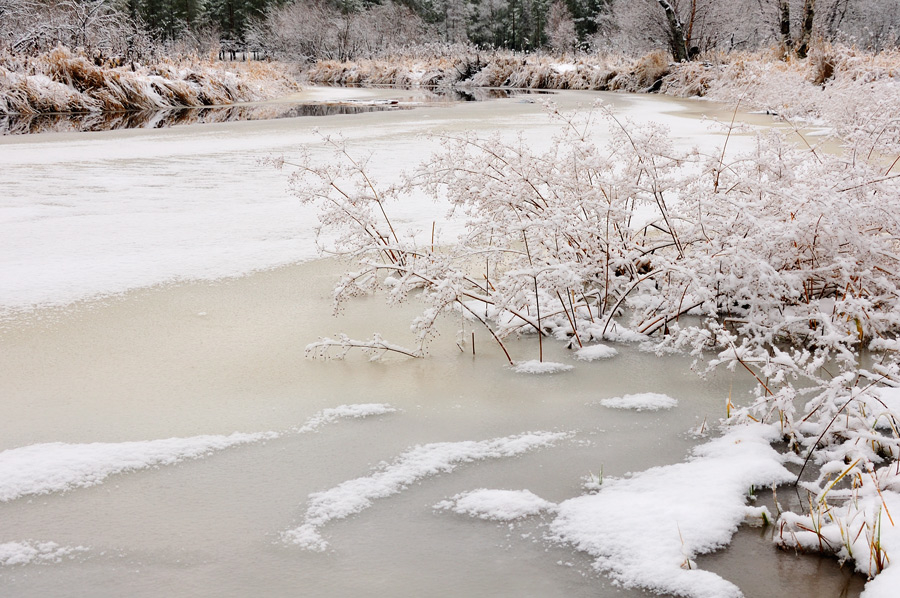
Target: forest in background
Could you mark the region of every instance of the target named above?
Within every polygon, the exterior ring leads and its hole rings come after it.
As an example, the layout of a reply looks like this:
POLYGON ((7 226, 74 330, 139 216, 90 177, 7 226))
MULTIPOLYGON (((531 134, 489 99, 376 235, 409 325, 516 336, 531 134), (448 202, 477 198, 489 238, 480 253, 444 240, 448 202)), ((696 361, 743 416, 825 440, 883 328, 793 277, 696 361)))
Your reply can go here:
POLYGON ((232 58, 248 56, 300 61, 365 59, 425 47, 448 54, 460 43, 469 48, 526 51, 549 50, 557 53, 612 52, 635 56, 657 49, 667 49, 677 61, 689 59, 711 50, 749 50, 777 44, 803 55, 811 42, 851 44, 875 52, 900 45, 900 4, 894 0, 397 0, 136 0, 0 0, 0 50, 16 54, 34 55, 62 45, 83 51, 92 57, 140 60, 186 54, 232 58))

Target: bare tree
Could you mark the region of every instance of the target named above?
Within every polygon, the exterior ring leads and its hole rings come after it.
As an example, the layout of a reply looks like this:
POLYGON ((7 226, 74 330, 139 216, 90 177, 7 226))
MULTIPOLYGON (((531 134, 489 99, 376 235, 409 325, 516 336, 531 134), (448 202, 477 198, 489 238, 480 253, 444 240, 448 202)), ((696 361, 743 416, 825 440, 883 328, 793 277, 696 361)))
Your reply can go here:
POLYGON ((664 10, 668 24, 669 30, 670 45, 673 57, 676 61, 681 62, 686 61, 688 57, 686 41, 683 25, 673 5, 667 0, 657 0, 659 4, 664 10))
POLYGON ((779 0, 778 4, 779 16, 779 27, 782 45, 789 50, 793 45, 793 40, 791 36, 790 4, 790 0, 779 0))
POLYGON ((803 17, 799 41, 797 45, 797 53, 800 58, 805 58, 808 52, 813 30, 814 22, 816 0, 804 0, 803 17))
POLYGON ((149 36, 142 26, 104 0, 0 0, 0 47, 18 53, 32 54, 49 50, 58 44, 83 49, 87 54, 100 58, 115 56, 129 58, 139 57, 152 52, 152 44, 149 36))
POLYGON ((563 0, 557 0, 551 5, 548 22, 548 34, 550 47, 554 50, 560 52, 574 51, 578 41, 576 32, 575 23, 571 13, 563 0))

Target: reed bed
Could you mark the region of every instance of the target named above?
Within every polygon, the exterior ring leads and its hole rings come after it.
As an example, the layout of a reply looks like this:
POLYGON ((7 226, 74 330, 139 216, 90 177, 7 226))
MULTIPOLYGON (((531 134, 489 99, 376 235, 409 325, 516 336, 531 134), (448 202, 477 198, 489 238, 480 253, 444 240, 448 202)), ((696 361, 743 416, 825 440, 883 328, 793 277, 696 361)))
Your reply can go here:
POLYGON ((33 58, 6 54, 0 55, 0 114, 42 114, 49 113, 142 111, 230 104, 237 102, 255 101, 289 93, 298 89, 296 82, 277 66, 249 63, 230 65, 227 70, 221 63, 191 59, 164 62, 148 66, 134 64, 124 65, 96 64, 85 56, 59 46, 50 52, 33 58))
POLYGON ((693 62, 673 63, 665 53, 657 51, 633 60, 622 55, 602 54, 571 56, 543 54, 521 54, 505 51, 481 52, 456 48, 455 54, 418 52, 355 62, 321 61, 308 69, 304 75, 309 82, 336 85, 380 85, 521 88, 532 89, 655 92, 682 97, 705 97, 751 109, 765 110, 784 118, 815 122, 832 127, 842 138, 857 135, 861 129, 868 138, 895 141, 888 148, 900 147, 900 134, 892 116, 900 113, 900 50, 872 53, 849 47, 824 45, 813 48, 808 58, 801 60, 772 48, 751 52, 712 52, 693 62))

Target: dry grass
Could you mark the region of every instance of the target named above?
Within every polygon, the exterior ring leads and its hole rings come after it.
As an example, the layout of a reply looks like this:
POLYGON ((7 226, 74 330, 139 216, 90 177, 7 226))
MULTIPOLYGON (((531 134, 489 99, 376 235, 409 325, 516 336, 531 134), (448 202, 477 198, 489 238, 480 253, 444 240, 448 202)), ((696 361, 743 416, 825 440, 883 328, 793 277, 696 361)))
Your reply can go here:
POLYGON ((32 58, 0 54, 0 114, 36 114, 58 112, 132 111, 231 104, 237 102, 258 100, 295 91, 298 85, 275 65, 251 63, 228 65, 195 59, 186 59, 179 62, 168 61, 147 67, 137 65, 117 66, 97 65, 86 57, 59 47, 48 53, 32 58))

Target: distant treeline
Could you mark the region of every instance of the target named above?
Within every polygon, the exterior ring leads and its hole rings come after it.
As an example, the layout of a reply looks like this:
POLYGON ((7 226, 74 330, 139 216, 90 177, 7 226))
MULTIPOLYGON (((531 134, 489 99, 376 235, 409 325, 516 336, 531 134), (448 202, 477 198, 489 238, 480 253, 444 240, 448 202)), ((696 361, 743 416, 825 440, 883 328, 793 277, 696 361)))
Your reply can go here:
POLYGON ((370 58, 423 45, 452 44, 523 51, 546 50, 562 53, 613 51, 632 55, 666 48, 676 60, 690 59, 708 50, 746 50, 775 44, 802 55, 810 44, 825 42, 849 43, 875 51, 900 45, 900 3, 895 0, 0 0, 0 50, 29 54, 47 51, 60 43, 95 56, 133 58, 153 54, 192 53, 243 56, 245 52, 295 60, 370 58))

